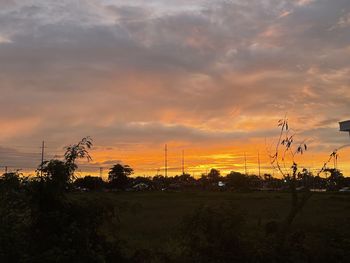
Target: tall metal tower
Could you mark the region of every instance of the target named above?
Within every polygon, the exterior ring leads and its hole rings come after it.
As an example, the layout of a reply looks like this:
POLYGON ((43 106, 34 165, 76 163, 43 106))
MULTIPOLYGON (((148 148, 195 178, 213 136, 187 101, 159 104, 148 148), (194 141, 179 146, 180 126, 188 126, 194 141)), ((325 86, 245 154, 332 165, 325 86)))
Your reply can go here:
POLYGON ((167 177, 168 169, 167 165, 168 167, 168 159, 167 161, 168 155, 167 157, 168 151, 167 144, 165 144, 165 169, 164 167, 165 171, 165 177, 167 177))
POLYGON ((185 159, 184 154, 184 150, 182 150, 182 173, 184 176, 185 172, 185 160, 184 157, 185 159))
POLYGON ((261 166, 260 157, 260 153, 258 150, 258 163, 259 173, 259 177, 261 177, 261 166))
POLYGON ((40 175, 42 178, 43 172, 44 159, 45 149, 45 141, 42 141, 41 152, 41 164, 40 171, 40 175))

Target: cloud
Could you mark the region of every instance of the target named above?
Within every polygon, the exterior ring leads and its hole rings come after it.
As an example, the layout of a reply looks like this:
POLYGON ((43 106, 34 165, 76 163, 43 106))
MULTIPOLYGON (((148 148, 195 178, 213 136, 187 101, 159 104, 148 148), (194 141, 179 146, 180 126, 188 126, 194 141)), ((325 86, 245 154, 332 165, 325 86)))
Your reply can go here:
POLYGON ((302 6, 308 5, 316 1, 314 0, 297 0, 296 3, 297 1, 297 5, 302 6))
POLYGON ((348 118, 350 71, 348 63, 350 36, 347 23, 350 6, 347 0, 294 1, 290 0, 248 1, 235 0, 231 1, 145 1, 88 0, 40 1, 36 0, 8 1, 0 2, 0 87, 2 94, 0 98, 0 120, 9 124, 2 132, 0 142, 17 143, 28 145, 46 138, 56 142, 57 147, 77 140, 86 135, 93 135, 102 147, 112 144, 133 143, 160 144, 166 141, 183 141, 196 143, 213 142, 221 144, 271 136, 275 121, 288 112, 297 129, 316 137, 321 150, 343 141, 330 139, 338 120, 348 118))

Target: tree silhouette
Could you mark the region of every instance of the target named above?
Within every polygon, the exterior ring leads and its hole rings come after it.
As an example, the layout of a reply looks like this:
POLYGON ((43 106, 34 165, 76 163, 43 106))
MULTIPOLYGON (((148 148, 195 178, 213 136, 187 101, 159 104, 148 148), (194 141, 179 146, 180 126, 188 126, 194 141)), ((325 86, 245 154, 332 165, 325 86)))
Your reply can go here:
POLYGON ((275 151, 270 155, 271 165, 280 172, 290 191, 292 200, 289 212, 282 225, 280 232, 280 244, 283 246, 287 235, 294 220, 299 213, 303 208, 312 195, 310 188, 309 180, 304 180, 303 190, 299 192, 297 191, 298 185, 298 180, 312 175, 306 169, 300 170, 296 160, 296 155, 302 155, 308 148, 304 140, 295 145, 295 132, 289 128, 289 124, 287 118, 285 118, 278 121, 278 127, 280 127, 280 134, 276 146, 275 151))
POLYGON ((212 168, 214 169, 211 169, 207 176, 209 181, 212 183, 215 183, 219 181, 220 177, 220 171, 216 169, 212 168))
POLYGON ((103 188, 104 186, 104 182, 101 177, 89 176, 84 176, 86 177, 76 179, 74 182, 74 186, 87 189, 90 190, 99 190, 103 188))
POLYGON ((244 174, 240 174, 242 173, 232 171, 227 175, 226 179, 229 185, 237 189, 244 189, 248 188, 249 181, 249 177, 244 174))
POLYGON ((70 182, 71 178, 70 180, 71 175, 67 166, 65 162, 60 160, 53 159, 42 164, 41 171, 44 175, 40 178, 42 182, 46 183, 46 185, 50 184, 50 186, 54 189, 61 192, 64 191, 67 186, 70 182))
POLYGON ((116 164, 111 168, 109 172, 108 179, 110 183, 111 186, 120 189, 125 189, 128 184, 129 180, 128 176, 129 177, 132 173, 133 175, 133 169, 129 166, 128 165, 116 164))
POLYGON ((332 191, 336 191, 343 187, 344 187, 345 178, 344 177, 340 170, 339 170, 335 168, 327 168, 323 170, 325 171, 324 172, 330 175, 327 178, 327 190, 332 191))
POLYGON ((72 177, 69 179, 73 179, 74 175, 74 171, 75 171, 77 167, 76 162, 77 159, 84 159, 86 158, 88 162, 92 160, 92 159, 88 151, 88 150, 92 148, 93 145, 92 140, 90 137, 84 137, 83 139, 76 144, 70 145, 66 147, 66 151, 64 155, 65 161, 65 163, 71 176, 72 177))
POLYGON ((77 168, 76 159, 86 158, 90 162, 92 159, 88 151, 92 146, 92 138, 86 137, 80 141, 76 144, 71 145, 66 147, 66 151, 64 155, 64 160, 60 160, 54 159, 42 163, 37 170, 37 174, 41 181, 47 183, 57 191, 63 191, 69 184, 73 182, 74 178, 74 173, 77 168))

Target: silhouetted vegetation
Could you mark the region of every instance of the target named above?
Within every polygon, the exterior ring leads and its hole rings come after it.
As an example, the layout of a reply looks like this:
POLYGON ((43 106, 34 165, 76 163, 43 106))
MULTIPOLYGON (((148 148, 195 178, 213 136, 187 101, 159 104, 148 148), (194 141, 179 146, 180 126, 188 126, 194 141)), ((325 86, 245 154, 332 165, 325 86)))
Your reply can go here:
POLYGON ((74 185, 75 189, 81 190, 84 191, 99 191, 105 188, 106 187, 106 183, 103 181, 101 177, 91 176, 86 176, 82 178, 78 178, 74 181, 74 185))
MULTIPOLYGON (((75 173, 79 159, 92 160, 88 150, 92 147, 92 139, 85 138, 76 144, 67 147, 62 160, 55 159, 44 162, 39 166, 35 177, 26 177, 18 172, 5 173, 0 178, 0 262, 326 262, 335 257, 337 262, 345 262, 348 257, 348 239, 341 233, 342 226, 333 227, 325 225, 323 230, 309 228, 299 224, 298 215, 305 217, 304 210, 313 191, 324 191, 335 192, 345 187, 350 187, 350 182, 339 170, 325 166, 320 173, 315 176, 306 169, 300 169, 294 160, 289 171, 279 163, 280 150, 278 148, 272 162, 282 172, 283 178, 275 178, 269 174, 262 176, 244 174, 233 171, 224 176, 218 169, 212 169, 197 179, 186 173, 170 177, 159 175, 152 177, 131 177, 134 171, 129 165, 115 164, 109 171, 108 182, 103 181, 101 177, 88 176, 76 178, 75 173), (163 232, 168 234, 161 247, 144 247, 135 245, 129 235, 125 235, 125 228, 137 235, 127 224, 132 221, 130 214, 134 216, 145 211, 142 203, 154 194, 163 194, 158 198, 154 198, 149 208, 153 215, 148 212, 148 217, 152 217, 154 222, 143 223, 147 216, 138 219, 137 224, 143 225, 145 229, 159 227, 158 221, 168 217, 168 221, 163 222, 163 232), (187 202, 182 208, 179 203, 161 203, 164 197, 170 202, 169 198, 178 196, 186 198, 187 202), (275 214, 276 210, 281 210, 278 216, 256 214, 260 202, 270 213, 275 214), (127 200, 137 193, 126 192, 141 192, 141 201, 134 203, 127 200), (233 203, 234 199, 228 199, 218 202, 215 198, 239 198, 233 203), (169 234, 165 229, 169 222, 173 222, 169 234), (204 198, 205 204, 197 203, 198 197, 204 198), (251 208, 256 210, 252 215, 245 212, 251 208), (288 200, 285 195, 291 195, 291 206, 288 200), (319 251, 321 246, 327 246, 327 250, 319 251), (164 209, 168 214, 160 214, 164 209), (215 193, 214 199, 208 198, 215 193), (314 245, 310 240, 319 242, 314 245), (278 206, 271 205, 279 202, 278 206), (193 193, 200 193, 199 197, 193 193), (297 227, 293 225, 297 220, 297 227)), ((286 146, 286 151, 290 151, 294 139, 288 135, 282 140, 283 133, 287 131, 287 123, 282 123, 282 133, 279 145, 286 146)), ((349 199, 340 195, 333 195, 329 201, 343 203, 343 208, 347 209, 344 201, 349 199)), ((296 153, 303 153, 307 147, 304 143, 301 149, 299 145, 296 153)))
POLYGON ((87 150, 92 144, 89 139, 84 139, 77 144, 67 148, 64 161, 58 160, 51 160, 40 165, 38 172, 38 176, 30 179, 21 177, 18 173, 3 174, 0 181, 1 191, 0 216, 1 220, 0 237, 0 257, 2 262, 103 262, 122 259, 117 239, 107 239, 101 232, 102 225, 107 222, 111 223, 116 216, 111 211, 102 205, 85 203, 73 202, 67 198, 66 194, 72 182, 74 172, 77 167, 75 161, 79 158, 89 157, 87 150))
POLYGON ((110 169, 108 176, 109 183, 112 188, 120 189, 124 189, 128 186, 129 180, 129 176, 133 173, 133 169, 127 165, 117 164, 110 169))

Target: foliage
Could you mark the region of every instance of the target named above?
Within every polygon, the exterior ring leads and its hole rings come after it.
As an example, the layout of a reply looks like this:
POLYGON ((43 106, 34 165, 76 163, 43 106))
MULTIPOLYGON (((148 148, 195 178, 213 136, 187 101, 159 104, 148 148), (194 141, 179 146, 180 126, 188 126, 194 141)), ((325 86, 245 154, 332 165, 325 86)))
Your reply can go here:
POLYGON ((76 163, 77 159, 85 158, 89 161, 93 160, 92 159, 88 151, 92 146, 92 138, 86 137, 80 141, 76 144, 71 145, 66 147, 66 151, 64 155, 64 160, 53 159, 42 163, 37 170, 37 174, 38 180, 46 182, 48 185, 49 183, 54 190, 60 192, 64 191, 74 180, 74 173, 77 168, 77 164, 76 163))
POLYGON ((92 140, 90 137, 85 137, 80 141, 76 144, 71 145, 66 147, 66 151, 64 155, 65 161, 65 163, 72 178, 74 175, 74 171, 75 171, 77 167, 76 162, 77 159, 82 159, 86 158, 88 162, 89 161, 93 160, 92 159, 88 151, 92 148, 93 145, 92 140))
POLYGON ((92 147, 88 140, 83 139, 81 143, 68 147, 65 161, 53 160, 44 163, 39 167, 40 175, 32 179, 24 178, 19 173, 6 173, 0 179, 0 257, 2 262, 116 262, 121 262, 125 259, 121 252, 118 235, 114 235, 113 240, 102 233, 103 225, 107 223, 114 226, 115 232, 118 230, 119 218, 116 210, 110 207, 75 202, 68 200, 66 194, 66 187, 70 184, 72 176, 76 168, 75 159, 90 156, 85 147, 92 147))
POLYGON ((334 168, 325 168, 323 172, 327 174, 328 175, 327 178, 327 189, 330 191, 337 191, 343 187, 345 186, 345 178, 342 173, 338 169, 334 168))
POLYGON ((279 120, 278 125, 280 128, 280 134, 276 145, 276 149, 270 157, 272 166, 279 171, 288 185, 292 200, 290 210, 283 223, 280 232, 281 245, 283 246, 285 240, 290 229, 291 225, 296 217, 304 207, 306 203, 312 195, 309 182, 312 175, 307 169, 300 170, 296 160, 296 155, 302 155, 308 148, 305 141, 300 142, 295 145, 295 138, 296 134, 289 127, 287 118, 279 120), (298 181, 303 181, 302 191, 298 191, 298 181))
POLYGON ((244 238, 244 217, 237 210, 230 206, 223 204, 217 207, 201 207, 183 221, 181 228, 181 234, 179 239, 181 250, 179 255, 180 259, 179 262, 247 262, 248 260, 250 250, 249 245, 244 238))
POLYGON ((84 137, 83 139, 76 144, 70 145, 66 147, 66 151, 64 155, 67 164, 74 164, 76 160, 80 158, 80 159, 85 158, 89 161, 93 160, 92 159, 88 151, 88 150, 92 148, 93 144, 92 143, 92 139, 89 137, 84 137))
POLYGON ((86 176, 82 178, 77 178, 74 182, 74 186, 82 189, 93 190, 102 190, 105 184, 101 177, 87 176, 86 176))
POLYGON ((227 175, 226 179, 229 185, 233 187, 235 189, 240 189, 238 190, 244 189, 248 189, 249 187, 249 177, 241 173, 232 171, 227 175))
MULTIPOLYGON (((49 209, 43 209, 39 206, 33 207, 36 216, 32 218, 32 223, 30 235, 35 237, 35 241, 31 243, 30 249, 33 258, 33 262, 105 262, 111 252, 109 252, 111 245, 117 254, 120 251, 118 241, 107 242, 107 238, 100 234, 101 224, 106 221, 109 215, 103 206, 88 204, 81 204, 63 199, 62 201, 49 209)), ((119 258, 123 257, 119 254, 119 258)))
POLYGON ((28 206, 28 200, 25 192, 21 186, 25 185, 26 179, 21 177, 20 173, 14 172, 16 173, 6 173, 0 177, 0 258, 2 262, 20 262, 23 257, 27 257, 29 252, 28 243, 29 238, 28 231, 30 227, 30 223, 31 211, 28 206))
POLYGON ((17 172, 9 172, 11 173, 6 173, 1 176, 0 181, 0 189, 6 192, 10 191, 14 191, 19 190, 21 183, 22 179, 21 176, 22 175, 17 172))
POLYGON ((220 171, 216 169, 212 168, 214 169, 211 169, 207 176, 208 179, 210 183, 215 183, 219 181, 220 177, 220 171))
POLYGON ((128 165, 116 164, 110 169, 108 179, 111 186, 120 189, 125 189, 127 186, 129 182, 129 178, 128 178, 132 173, 133 175, 133 169, 129 166, 128 165))
POLYGON ((39 180, 45 183, 47 187, 50 187, 52 191, 55 191, 61 193, 66 189, 71 181, 71 175, 70 171, 68 167, 64 161, 54 159, 49 161, 44 162, 42 166, 40 171, 42 175, 40 175, 39 180))
MULTIPOLYGON (((292 224, 305 206, 311 195, 310 188, 315 187, 336 191, 350 183, 336 168, 332 169, 325 166, 320 170, 327 175, 327 179, 318 176, 314 177, 307 169, 300 169, 294 158, 298 154, 302 154, 308 149, 304 141, 293 150, 294 142, 294 135, 290 135, 287 121, 280 122, 281 136, 271 163, 283 174, 283 180, 267 175, 263 178, 253 175, 246 175, 233 171, 225 177, 221 175, 219 170, 211 169, 210 173, 197 180, 188 174, 171 177, 157 176, 153 178, 143 177, 129 178, 134 169, 127 165, 116 164, 109 170, 109 186, 122 189, 142 183, 149 185, 151 189, 174 189, 181 190, 203 186, 218 190, 217 181, 223 181, 233 190, 248 190, 269 188, 283 190, 286 185, 292 197, 292 204, 286 218, 282 221, 278 218, 263 220, 255 215, 248 220, 245 215, 234 206, 225 204, 200 206, 195 212, 185 218, 181 225, 179 234, 172 238, 171 248, 166 250, 145 248, 140 249, 131 247, 121 238, 119 232, 121 225, 119 210, 112 199, 109 203, 99 202, 81 195, 82 199, 71 198, 78 193, 70 193, 74 186, 94 190, 102 189, 105 185, 101 178, 89 176, 77 179, 73 182, 78 159, 85 158, 91 160, 88 150, 93 146, 90 138, 84 138, 78 143, 67 147, 64 160, 52 160, 42 163, 39 167, 37 177, 27 178, 17 172, 7 173, 0 177, 0 257, 2 262, 175 262, 303 262, 328 260, 335 258, 337 262, 343 261, 349 254, 346 249, 349 240, 338 228, 343 229, 339 225, 330 229, 320 245, 306 245, 309 233, 303 229, 292 228, 292 224), (292 165, 286 165, 288 153, 291 157, 292 165), (317 248, 323 246, 329 249, 323 251, 317 248), (258 221, 257 225, 253 226, 251 221, 258 221)), ((157 207, 156 212, 167 209, 172 221, 178 215, 176 206, 167 203, 167 208, 155 203, 149 207, 157 207)), ((141 205, 129 204, 135 214, 139 213, 141 205)), ((152 216, 155 225, 165 214, 156 215, 152 216)), ((239 203, 245 203, 250 197, 239 198, 239 203)), ((339 202, 344 202, 343 197, 335 196, 339 202)), ((274 203, 271 197, 265 198, 270 203, 274 203)), ((152 224, 143 223, 147 230, 152 224)), ((205 202, 210 204, 215 199, 211 198, 205 202)), ((336 158, 337 154, 332 154, 329 159, 336 158)), ((191 201, 198 202, 197 195, 191 201)), ((153 198, 153 203, 157 200, 163 198, 153 198)), ((259 204, 254 210, 260 210, 259 204)), ((254 203, 259 199, 252 198, 254 203)), ((194 210, 194 206, 186 212, 194 210)), ((279 208, 285 211, 285 206, 279 208)))

